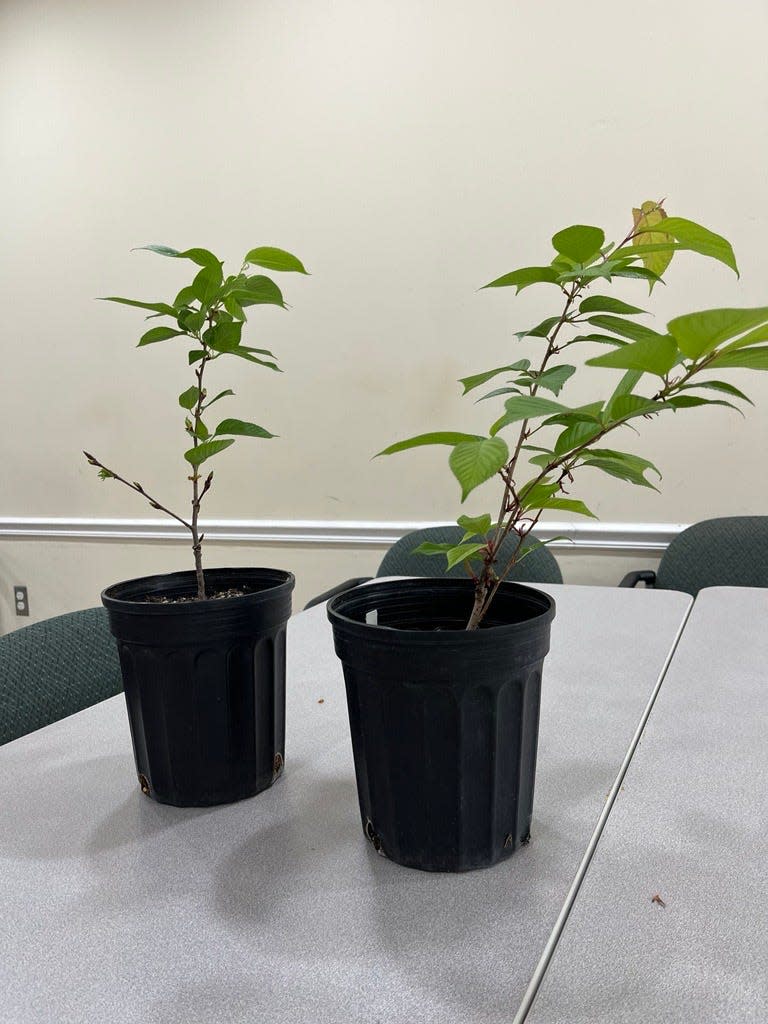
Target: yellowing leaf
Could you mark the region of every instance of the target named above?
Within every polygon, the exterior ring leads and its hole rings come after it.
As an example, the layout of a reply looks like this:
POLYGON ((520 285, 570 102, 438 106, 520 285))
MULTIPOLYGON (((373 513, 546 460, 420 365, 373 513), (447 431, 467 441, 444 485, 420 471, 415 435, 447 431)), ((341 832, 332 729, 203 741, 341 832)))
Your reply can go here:
MULTIPOLYGON (((646 228, 650 229, 660 224, 668 216, 660 204, 654 201, 647 201, 642 204, 641 209, 633 208, 633 218, 635 230, 642 232, 635 235, 632 241, 633 246, 669 244, 673 246, 675 241, 673 237, 661 231, 647 230, 641 230, 646 228)), ((675 252, 671 247, 669 251, 662 250, 645 254, 642 261, 645 268, 661 277, 668 267, 675 252)), ((653 288, 653 281, 649 287, 653 288)))

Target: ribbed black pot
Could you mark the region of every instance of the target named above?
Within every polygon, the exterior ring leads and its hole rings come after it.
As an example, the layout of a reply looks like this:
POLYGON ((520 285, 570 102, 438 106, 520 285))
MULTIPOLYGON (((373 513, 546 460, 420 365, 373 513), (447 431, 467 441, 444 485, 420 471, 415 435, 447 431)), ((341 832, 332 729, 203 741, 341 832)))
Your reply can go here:
POLYGON ((133 579, 107 588, 101 595, 118 648, 137 770, 142 791, 159 802, 182 806, 209 806, 247 798, 269 787, 282 770, 285 753, 285 639, 295 581, 292 573, 270 569, 225 568, 205 571, 207 593, 237 588, 248 591, 243 596, 178 603, 154 603, 146 598, 192 596, 197 590, 193 571, 133 579))
POLYGON ((472 580, 442 578, 389 581, 349 590, 329 601, 328 615, 333 627, 336 652, 343 663, 360 808, 365 834, 379 852, 402 865, 432 871, 463 871, 490 866, 511 855, 530 836, 536 761, 542 668, 555 609, 554 601, 540 590, 506 582, 499 589, 483 628, 469 633, 464 629, 473 603, 472 580))

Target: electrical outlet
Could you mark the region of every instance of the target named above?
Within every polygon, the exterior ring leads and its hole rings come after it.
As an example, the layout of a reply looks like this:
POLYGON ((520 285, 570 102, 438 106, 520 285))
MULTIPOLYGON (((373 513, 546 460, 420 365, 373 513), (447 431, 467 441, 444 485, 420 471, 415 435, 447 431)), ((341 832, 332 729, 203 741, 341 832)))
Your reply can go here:
POLYGON ((29 616, 29 611, 28 590, 26 586, 17 585, 13 587, 14 597, 14 602, 17 616, 29 616))

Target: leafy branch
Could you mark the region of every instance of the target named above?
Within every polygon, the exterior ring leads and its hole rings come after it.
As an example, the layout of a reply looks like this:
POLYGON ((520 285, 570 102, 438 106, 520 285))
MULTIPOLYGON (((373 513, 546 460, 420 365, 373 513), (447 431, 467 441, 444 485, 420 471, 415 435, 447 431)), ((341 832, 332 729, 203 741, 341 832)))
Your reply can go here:
POLYGON ((485 288, 514 287, 517 293, 537 283, 557 287, 563 296, 561 311, 515 337, 542 341, 545 349, 534 370, 528 358, 461 379, 466 395, 504 373, 514 375, 477 401, 504 397, 504 411, 484 435, 436 432, 399 441, 378 454, 391 454, 424 445, 444 444, 450 446, 449 466, 462 488, 462 502, 479 486, 498 475, 503 485, 499 512, 494 522, 488 513, 456 520, 465 532, 459 544, 421 545, 421 553, 446 555, 449 568, 462 562, 475 584, 475 598, 467 629, 479 628, 502 581, 532 548, 524 543, 547 509, 592 516, 584 502, 569 495, 578 470, 590 467, 637 486, 654 487, 646 473, 661 474, 649 460, 627 452, 597 447, 603 438, 636 419, 711 404, 738 408, 726 399, 709 397, 710 391, 749 402, 749 398, 728 381, 699 378, 705 370, 768 369, 768 308, 705 310, 674 318, 663 335, 635 319, 646 311, 609 295, 585 294, 598 282, 624 278, 647 280, 650 295, 677 252, 687 250, 717 260, 739 274, 732 248, 725 238, 692 221, 667 215, 662 201, 649 201, 633 211, 633 225, 620 242, 607 244, 601 227, 572 225, 553 236, 554 259, 547 265, 520 268, 490 282, 485 288), (573 407, 556 400, 577 371, 575 364, 552 364, 555 356, 577 344, 608 346, 609 352, 586 359, 586 365, 624 370, 623 376, 608 398, 573 407), (517 538, 504 564, 498 564, 502 546, 511 535, 517 538), (536 472, 529 480, 520 480, 523 453, 536 472), (638 389, 646 377, 659 379, 649 396, 638 389), (499 434, 512 426, 516 433, 511 447, 499 434), (532 437, 543 433, 548 442, 531 444, 532 437), (542 389, 555 397, 542 397, 542 389))
POLYGON ((150 496, 140 483, 128 481, 89 453, 84 453, 89 464, 99 469, 100 479, 116 479, 146 499, 152 508, 163 512, 190 530, 197 586, 197 600, 205 600, 206 594, 202 558, 203 534, 198 530, 201 505, 213 482, 213 471, 203 478, 199 466, 234 444, 237 437, 271 438, 277 436, 253 422, 230 418, 220 421, 213 431, 205 424, 204 413, 220 400, 233 396, 235 392, 227 388, 209 399, 204 381, 208 365, 225 356, 232 356, 279 372, 275 357, 269 350, 243 344, 242 333, 247 317, 244 309, 258 305, 273 305, 286 308, 280 289, 270 277, 249 273, 252 265, 276 271, 307 273, 302 263, 290 253, 273 247, 254 248, 247 253, 237 274, 224 278, 222 262, 209 250, 196 248, 180 251, 162 245, 150 245, 143 248, 169 258, 189 260, 200 268, 191 283, 181 289, 172 302, 149 302, 113 296, 104 300, 150 311, 147 319, 170 318, 175 326, 162 325, 150 328, 139 338, 139 347, 183 337, 194 344, 188 354, 188 365, 194 369, 195 384, 179 395, 178 403, 186 413, 184 427, 192 445, 183 454, 191 470, 188 479, 191 483, 191 515, 188 521, 150 496))

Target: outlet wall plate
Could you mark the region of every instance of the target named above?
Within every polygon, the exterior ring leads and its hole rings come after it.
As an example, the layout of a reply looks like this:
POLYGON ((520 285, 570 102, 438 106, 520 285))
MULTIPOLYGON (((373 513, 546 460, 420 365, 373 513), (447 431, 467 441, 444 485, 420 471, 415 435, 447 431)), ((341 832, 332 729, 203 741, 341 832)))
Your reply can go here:
POLYGON ((29 616, 29 611, 28 590, 26 586, 22 585, 14 585, 13 592, 14 603, 17 616, 29 616))

